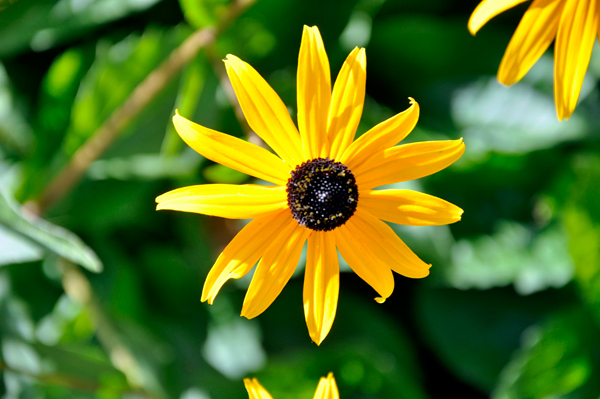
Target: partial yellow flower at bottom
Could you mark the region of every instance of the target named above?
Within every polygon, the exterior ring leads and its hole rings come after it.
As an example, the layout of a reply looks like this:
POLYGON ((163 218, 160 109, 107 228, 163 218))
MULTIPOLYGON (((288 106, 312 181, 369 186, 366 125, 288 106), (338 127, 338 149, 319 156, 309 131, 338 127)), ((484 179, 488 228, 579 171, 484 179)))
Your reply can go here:
MULTIPOLYGON (((322 377, 319 383, 313 399, 339 399, 339 392, 332 372, 330 372, 327 377, 322 377)), ((244 379, 244 383, 249 395, 249 399, 273 399, 266 389, 258 382, 258 380, 254 378, 252 379, 244 379)))
MULTIPOLYGON (((558 120, 568 119, 575 110, 598 30, 600 15, 600 2, 596 0, 534 0, 525 13, 506 50, 498 71, 498 80, 505 85, 510 85, 520 80, 555 40, 554 55, 554 93, 558 120)), ((488 21, 496 15, 527 0, 484 0, 475 9, 468 23, 468 28, 473 35, 488 21)))
POLYGON ((430 265, 420 260, 383 220, 406 225, 443 225, 461 220, 462 209, 439 198, 409 190, 373 188, 430 175, 450 165, 462 155, 465 148, 462 140, 422 142, 395 146, 411 132, 418 120, 420 106, 411 98, 409 109, 379 124, 353 141, 363 108, 366 77, 366 57, 364 49, 355 48, 347 58, 332 89, 328 60, 318 28, 305 27, 300 50, 297 83, 299 132, 295 126, 286 107, 276 93, 252 67, 235 56, 228 55, 225 62, 227 72, 249 125, 278 155, 258 146, 196 124, 177 114, 173 118, 175 128, 185 142, 206 158, 269 182, 274 185, 244 185, 210 184, 180 188, 159 196, 157 209, 169 209, 229 218, 252 219, 234 238, 221 254, 207 276, 201 299, 212 304, 220 289, 227 280, 244 276, 258 263, 245 298, 241 314, 248 318, 256 317, 269 307, 291 277, 298 263, 303 246, 308 243, 303 295, 305 318, 311 339, 319 345, 331 329, 336 312, 339 289, 338 250, 353 270, 380 294, 376 299, 380 304, 393 293, 394 281, 392 271, 413 278, 423 278, 429 274, 430 265))

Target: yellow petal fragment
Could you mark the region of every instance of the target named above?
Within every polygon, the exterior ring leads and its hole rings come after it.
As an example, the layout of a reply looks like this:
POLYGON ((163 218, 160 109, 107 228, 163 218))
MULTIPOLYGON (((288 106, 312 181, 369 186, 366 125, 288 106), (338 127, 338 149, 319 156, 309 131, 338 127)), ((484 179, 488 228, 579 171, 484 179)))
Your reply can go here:
POLYGON ((554 83, 555 101, 557 109, 558 120, 568 119, 575 109, 579 96, 584 77, 590 61, 593 45, 598 32, 599 6, 597 0, 571 0, 566 2, 560 21, 555 44, 555 78, 554 83))
POLYGON ((428 276, 431 265, 424 262, 399 238, 390 226, 378 219, 367 211, 359 207, 352 217, 355 240, 362 242, 368 242, 369 247, 379 258, 385 264, 395 272, 407 277, 414 278, 422 278, 428 276))
POLYGON ((180 188, 169 192, 157 197, 157 210, 166 209, 197 213, 234 219, 249 219, 264 215, 274 211, 287 208, 286 186, 235 185, 223 184, 207 184, 180 188))
POLYGON ((377 125, 368 131, 351 144, 341 157, 340 162, 344 163, 352 170, 357 167, 374 154, 395 145, 405 138, 415 127, 419 117, 420 109, 418 104, 414 99, 409 98, 411 106, 403 112, 396 115, 377 125))
POLYGON ((376 247, 372 245, 374 239, 367 236, 359 230, 359 226, 356 223, 356 212, 345 224, 333 230, 335 237, 336 244, 342 256, 357 275, 370 285, 384 300, 392 294, 394 287, 394 278, 392 273, 390 267, 377 251, 376 247))
POLYGON ((330 232, 314 231, 308 239, 308 247, 305 274, 303 296, 305 318, 311 339, 319 346, 329 332, 333 323, 336 313, 339 290, 339 266, 334 237, 330 232))
POLYGON ((256 378, 251 379, 245 378, 244 383, 249 395, 249 399, 273 399, 266 389, 262 386, 256 378))
POLYGON ((327 128, 327 135, 331 148, 328 156, 332 159, 338 159, 342 155, 353 140, 362 115, 365 95, 366 75, 366 53, 364 48, 355 48, 348 56, 339 73, 334 86, 332 95, 327 128))
POLYGON ((321 378, 313 399, 339 399, 339 394, 337 386, 334 378, 332 373, 330 372, 327 377, 323 377, 321 378))
POLYGON ((475 35, 480 28, 492 18, 500 13, 526 1, 527 0, 483 0, 477 7, 472 14, 468 23, 468 28, 472 35, 475 35))
POLYGON ((327 121, 331 95, 331 79, 329 62, 318 27, 304 26, 299 56, 297 79, 298 127, 302 138, 304 157, 308 159, 327 156, 329 152, 329 144, 327 140, 327 121))
POLYGON ((306 240, 310 234, 311 230, 297 224, 288 211, 286 215, 289 222, 282 228, 265 251, 257 267, 245 297, 241 315, 250 319, 256 317, 269 307, 285 286, 297 266, 302 249, 306 240))
POLYGON ((510 85, 520 80, 547 49, 553 41, 557 31, 561 13, 563 9, 564 0, 535 0, 530 6, 524 15, 511 40, 506 50, 500 65, 498 73, 498 80, 505 85, 510 85))
POLYGON ((303 161, 300 136, 285 105, 277 94, 258 72, 248 64, 237 57, 230 54, 224 60, 227 72, 245 117, 249 125, 286 163, 291 170, 303 161))
POLYGON ((175 129, 183 140, 198 153, 213 161, 258 178, 280 185, 285 185, 289 177, 290 169, 280 158, 265 149, 235 137, 212 130, 192 122, 176 113, 173 118, 175 129))
POLYGON ((361 193, 369 189, 387 184, 416 179, 435 173, 447 167, 461 157, 465 149, 462 139, 450 141, 436 141, 412 143, 391 148, 376 154, 360 166, 356 168, 349 166, 356 177, 357 184, 361 193))
POLYGON ((254 219, 247 224, 233 239, 221 253, 207 276, 203 289, 201 300, 212 304, 223 284, 230 279, 238 279, 247 274, 258 261, 269 246, 276 238, 284 227, 290 223, 289 211, 285 210, 254 219))
POLYGON ((454 223, 460 220, 463 213, 462 209, 444 200, 434 196, 409 190, 397 189, 390 189, 388 190, 373 190, 360 193, 360 197, 359 206, 378 218, 390 222, 398 224, 419 226, 436 225, 442 225, 454 223))

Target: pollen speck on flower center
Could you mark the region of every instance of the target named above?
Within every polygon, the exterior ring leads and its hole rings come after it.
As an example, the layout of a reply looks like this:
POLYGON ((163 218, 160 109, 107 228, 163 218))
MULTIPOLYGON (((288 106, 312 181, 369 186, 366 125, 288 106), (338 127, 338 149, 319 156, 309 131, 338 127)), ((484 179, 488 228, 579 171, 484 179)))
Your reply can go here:
POLYGON ((288 205, 294 218, 299 224, 316 231, 329 231, 344 224, 355 212, 358 201, 358 189, 353 173, 343 164, 327 158, 315 158, 296 167, 287 183, 287 189, 288 205))

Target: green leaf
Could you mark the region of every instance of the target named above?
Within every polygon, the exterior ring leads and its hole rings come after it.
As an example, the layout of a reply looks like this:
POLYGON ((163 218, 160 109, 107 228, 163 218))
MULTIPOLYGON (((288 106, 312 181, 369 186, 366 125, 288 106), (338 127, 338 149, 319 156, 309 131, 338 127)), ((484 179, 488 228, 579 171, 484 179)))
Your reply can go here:
POLYGON ((105 23, 123 18, 132 13, 144 10, 155 4, 159 0, 122 0, 118 1, 104 0, 93 0, 75 3, 62 0, 28 0, 26 1, 19 1, 0 13, 0 58, 22 52, 29 49, 37 51, 43 51, 77 37, 105 23))
POLYGON ((557 315, 541 325, 532 327, 524 332, 522 346, 502 372, 499 382, 492 396, 495 399, 529 398, 534 399, 542 399, 552 397, 560 397, 582 386, 588 379, 592 371, 592 363, 590 353, 591 344, 597 335, 597 331, 584 313, 577 309, 571 312, 557 315))
POLYGON ((196 29, 199 29, 207 26, 214 25, 218 22, 217 16, 223 13, 230 0, 205 0, 201 1, 195 0, 179 0, 179 3, 187 22, 196 29))
POLYGON ((424 338, 440 360, 461 379, 486 392, 491 391, 495 385, 499 374, 510 358, 511 352, 518 348, 521 333, 533 324, 538 322, 552 311, 556 303, 568 303, 565 297, 558 291, 547 291, 525 297, 518 295, 511 289, 476 290, 460 291, 455 289, 439 288, 422 285, 417 295, 417 312, 420 330, 424 338))
MULTIPOLYGON (((187 67, 183 73, 180 84, 174 109, 178 110, 179 114, 187 118, 191 118, 196 110, 204 88, 209 67, 207 60, 205 58, 204 54, 200 53, 187 67)), ((167 128, 161 151, 164 156, 172 156, 176 154, 183 145, 183 141, 178 135, 170 119, 167 123, 167 128)))
MULTIPOLYGON (((540 91, 539 86, 551 86, 553 79, 553 59, 549 56, 540 59, 519 85, 515 85, 509 90, 498 82, 496 78, 482 78, 456 91, 452 99, 451 110, 453 120, 458 125, 469 148, 467 156, 481 159, 488 153, 494 151, 504 153, 524 153, 553 147, 560 143, 583 138, 589 128, 584 118, 575 113, 566 125, 557 120, 553 96, 551 92, 547 93, 540 91)), ((582 92, 582 99, 589 93, 594 85, 593 81, 587 80, 582 92)))
POLYGON ((585 303, 590 307, 599 324, 600 322, 600 225, 593 223, 588 213, 581 209, 575 208, 570 208, 565 211, 564 215, 565 223, 572 238, 570 242, 570 248, 575 266, 575 278, 579 286, 581 295, 585 303))
POLYGON ((186 28, 176 27, 170 30, 149 29, 141 36, 133 34, 116 44, 112 45, 104 41, 98 44, 96 59, 89 71, 82 82, 73 106, 70 125, 65 138, 64 151, 68 157, 72 155, 131 93, 138 84, 167 57, 170 52, 186 37, 189 32, 186 28))
POLYGON ((81 241, 81 239, 71 232, 59 226, 54 225, 27 212, 23 207, 19 207, 16 202, 5 197, 3 193, 0 193, 0 223, 4 225, 13 231, 21 234, 38 244, 59 255, 81 265, 91 271, 96 272, 101 272, 103 267, 101 262, 93 251, 81 241))
POLYGON ((11 87, 11 83, 4 65, 0 62, 0 144, 4 148, 1 148, 0 157, 5 150, 11 150, 22 156, 29 153, 33 139, 32 129, 31 128, 15 103, 15 96, 11 87))
POLYGON ((561 190, 561 195, 566 197, 563 212, 563 219, 569 235, 569 248, 575 267, 575 277, 581 297, 600 325, 600 187, 598 183, 600 179, 600 156, 588 154, 576 158, 573 166, 573 170, 562 184, 569 188, 561 190))
POLYGON ((567 284, 573 277, 573 264, 568 252, 568 237, 562 226, 552 225, 538 233, 516 222, 504 221, 499 223, 494 234, 489 236, 481 236, 473 240, 460 240, 452 247, 452 262, 447 271, 447 278, 451 285, 460 289, 468 289, 472 288, 485 289, 513 284, 517 292, 526 295, 551 287, 559 288, 567 284))

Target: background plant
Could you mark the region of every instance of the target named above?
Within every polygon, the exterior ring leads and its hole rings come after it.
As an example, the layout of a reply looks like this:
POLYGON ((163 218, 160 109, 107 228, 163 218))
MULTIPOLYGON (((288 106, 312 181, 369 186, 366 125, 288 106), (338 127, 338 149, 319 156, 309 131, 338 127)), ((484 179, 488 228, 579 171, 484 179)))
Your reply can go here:
POLYGON ((452 396, 510 398, 596 398, 600 389, 600 199, 600 148, 598 141, 600 59, 594 51, 579 106, 569 121, 558 123, 553 105, 551 53, 544 56, 521 82, 507 89, 495 81, 496 68, 527 3, 498 16, 473 38, 465 25, 478 0, 463 2, 383 0, 319 1, 135 0, 23 0, 0 3, 0 116, 0 265, 0 388, 6 398, 247 398, 241 377, 257 376, 275 398, 311 398, 316 380, 333 370, 342 398, 442 398, 452 396), (381 306, 372 301, 376 294, 353 273, 342 273, 338 317, 327 340, 319 348, 309 341, 302 315, 302 278, 293 278, 273 305, 255 321, 238 317, 248 279, 227 284, 213 306, 199 303, 201 286, 213 260, 240 226, 231 221, 191 214, 155 212, 154 198, 171 188, 206 182, 243 183, 248 177, 205 160, 185 146, 175 133, 169 118, 176 107, 186 117, 217 130, 255 140, 232 99, 221 60, 228 52, 240 56, 262 73, 295 115, 295 81, 299 41, 303 25, 319 25, 335 75, 351 47, 366 46, 368 58, 367 100, 359 133, 407 107, 409 95, 421 104, 420 122, 408 141, 464 138, 468 149, 462 159, 446 171, 412 183, 410 187, 448 200, 466 210, 460 223, 446 227, 398 228, 398 234, 426 261, 433 263, 432 275, 421 281, 397 278, 395 293, 381 306))

